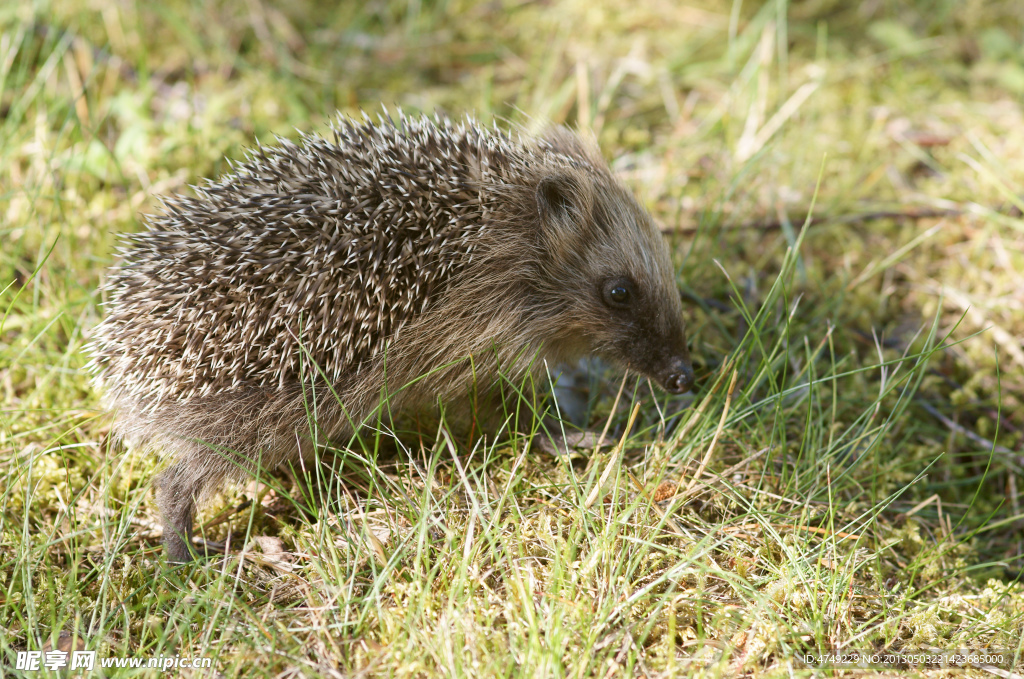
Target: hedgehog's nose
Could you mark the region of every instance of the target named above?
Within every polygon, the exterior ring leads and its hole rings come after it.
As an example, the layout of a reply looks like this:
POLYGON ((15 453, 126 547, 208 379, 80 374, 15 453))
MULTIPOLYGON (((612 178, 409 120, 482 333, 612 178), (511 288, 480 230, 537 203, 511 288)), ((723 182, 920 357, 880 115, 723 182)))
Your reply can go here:
POLYGON ((670 393, 683 393, 690 390, 694 383, 695 379, 692 366, 688 361, 684 362, 680 361, 673 366, 671 371, 665 378, 663 382, 663 388, 670 393))

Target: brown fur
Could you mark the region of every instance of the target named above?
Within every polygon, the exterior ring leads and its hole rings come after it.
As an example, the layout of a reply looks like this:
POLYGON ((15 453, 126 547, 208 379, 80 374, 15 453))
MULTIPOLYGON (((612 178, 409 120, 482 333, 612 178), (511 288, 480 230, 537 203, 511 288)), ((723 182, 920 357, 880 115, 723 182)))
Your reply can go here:
POLYGON ((165 213, 151 220, 149 231, 130 237, 108 286, 111 292, 108 314, 92 343, 93 366, 117 414, 116 431, 125 438, 165 450, 175 462, 157 478, 169 557, 187 561, 194 509, 224 482, 312 455, 319 434, 310 432, 310 411, 323 434, 341 442, 377 415, 382 395, 393 413, 464 401, 471 391, 492 386, 499 372, 514 378, 543 372, 544 365, 596 353, 653 378, 677 392, 692 382, 680 304, 668 251, 649 216, 613 177, 594 149, 563 128, 541 139, 518 140, 469 122, 402 118, 377 124, 339 121, 332 142, 313 136, 256 152, 228 178, 197 189, 198 198, 168 198, 165 213), (607 281, 628 280, 634 304, 628 309, 609 308, 607 281))

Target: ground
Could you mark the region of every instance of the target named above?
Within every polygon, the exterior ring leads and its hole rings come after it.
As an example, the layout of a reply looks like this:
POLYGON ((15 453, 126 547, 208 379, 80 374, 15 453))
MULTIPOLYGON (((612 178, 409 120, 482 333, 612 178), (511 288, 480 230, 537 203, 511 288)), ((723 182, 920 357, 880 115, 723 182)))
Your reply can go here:
MULTIPOLYGON (((4 4, 0 18, 0 675, 17 674, 18 652, 79 646, 106 658, 207 657, 220 674, 433 676, 806 676, 835 673, 810 656, 837 651, 903 652, 903 667, 934 677, 956 672, 918 664, 905 654, 950 649, 1004 652, 1004 659, 972 664, 967 675, 1008 677, 1024 668, 1024 510, 1024 277, 1024 29, 1018 2, 702 2, 585 0, 313 3, 64 0, 4 4), (116 256, 117 233, 144 228, 141 215, 159 209, 158 197, 223 172, 254 143, 324 129, 332 115, 381 111, 464 113, 530 132, 555 122, 588 132, 665 230, 686 302, 699 386, 692 395, 669 396, 631 376, 593 374, 583 417, 616 446, 552 456, 509 436, 471 441, 440 437, 396 454, 354 450, 345 467, 333 512, 301 512, 295 476, 284 473, 226 491, 201 517, 206 535, 230 543, 231 555, 181 567, 163 561, 151 484, 161 459, 110 440, 110 417, 85 372, 84 344, 103 313, 99 286, 116 256)), ((130 672, 96 667, 96 676, 130 672)))

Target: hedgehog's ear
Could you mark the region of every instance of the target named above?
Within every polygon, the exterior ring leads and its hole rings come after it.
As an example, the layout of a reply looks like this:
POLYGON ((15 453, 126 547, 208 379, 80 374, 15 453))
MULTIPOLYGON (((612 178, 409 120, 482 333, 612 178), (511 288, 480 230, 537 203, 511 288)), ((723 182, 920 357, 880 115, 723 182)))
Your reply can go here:
POLYGON ((578 222, 583 209, 581 192, 578 184, 571 176, 564 174, 554 174, 543 177, 539 182, 536 193, 537 203, 542 225, 566 225, 578 222))

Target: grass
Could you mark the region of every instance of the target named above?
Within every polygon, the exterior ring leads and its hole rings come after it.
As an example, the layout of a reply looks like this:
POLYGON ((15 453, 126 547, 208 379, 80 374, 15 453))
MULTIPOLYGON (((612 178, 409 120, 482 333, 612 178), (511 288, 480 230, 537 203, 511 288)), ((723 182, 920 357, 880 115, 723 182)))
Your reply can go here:
MULTIPOLYGON (((1024 30, 1017 3, 841 3, 512 2, 294 3, 93 3, 71 1, 4 4, 0 17, 0 676, 17 675, 16 652, 65 647, 75 638, 102 657, 203 656, 223 675, 554 676, 806 676, 833 673, 799 661, 807 651, 850 650, 1004 649, 1012 656, 1000 667, 967 670, 989 677, 1024 668, 1022 467, 1024 463, 1024 229, 1019 188, 1024 178, 1024 30), (119 232, 135 230, 158 197, 220 172, 254 140, 318 129, 336 112, 378 111, 381 107, 466 113, 535 128, 548 121, 587 128, 665 229, 691 309, 690 335, 700 383, 695 394, 672 398, 630 378, 618 399, 618 376, 593 376, 585 415, 616 447, 552 457, 508 436, 469 442, 444 435, 390 455, 375 444, 342 453, 332 512, 303 511, 301 474, 282 472, 224 493, 202 516, 207 536, 232 544, 232 556, 179 568, 162 561, 151 483, 161 461, 109 442, 110 419, 84 373, 82 346, 101 315, 99 289, 119 232)), ((96 668, 100 677, 133 672, 96 668)))

